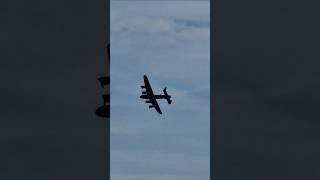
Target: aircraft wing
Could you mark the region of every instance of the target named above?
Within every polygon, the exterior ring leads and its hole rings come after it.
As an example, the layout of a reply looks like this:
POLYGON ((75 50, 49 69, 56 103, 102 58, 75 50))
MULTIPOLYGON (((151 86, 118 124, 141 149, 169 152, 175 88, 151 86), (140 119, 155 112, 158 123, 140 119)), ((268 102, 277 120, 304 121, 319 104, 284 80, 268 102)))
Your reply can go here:
POLYGON ((148 96, 154 96, 153 91, 148 80, 148 79, 146 75, 144 75, 144 80, 146 92, 148 96))
POLYGON ((162 114, 161 110, 157 101, 154 94, 149 82, 147 77, 148 76, 144 75, 144 81, 145 85, 146 93, 152 105, 157 111, 160 114, 162 114))
POLYGON ((153 95, 153 98, 150 98, 151 103, 155 109, 156 109, 159 114, 162 114, 161 110, 158 103, 157 102, 157 101, 154 97, 153 95))

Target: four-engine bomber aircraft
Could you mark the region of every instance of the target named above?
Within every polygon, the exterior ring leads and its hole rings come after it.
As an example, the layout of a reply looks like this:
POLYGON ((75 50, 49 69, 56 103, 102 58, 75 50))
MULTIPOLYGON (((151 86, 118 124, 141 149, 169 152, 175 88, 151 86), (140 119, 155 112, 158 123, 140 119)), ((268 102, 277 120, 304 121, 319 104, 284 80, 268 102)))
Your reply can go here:
POLYGON ((164 95, 154 95, 154 94, 151 87, 147 77, 148 76, 144 75, 144 81, 145 85, 140 87, 143 89, 145 89, 145 91, 142 91, 142 95, 139 97, 142 99, 149 99, 145 102, 147 103, 151 103, 153 105, 149 105, 149 108, 155 108, 159 114, 162 114, 161 110, 157 101, 157 99, 166 99, 169 105, 170 104, 172 103, 171 96, 167 94, 166 89, 165 87, 163 91, 164 93, 164 95))

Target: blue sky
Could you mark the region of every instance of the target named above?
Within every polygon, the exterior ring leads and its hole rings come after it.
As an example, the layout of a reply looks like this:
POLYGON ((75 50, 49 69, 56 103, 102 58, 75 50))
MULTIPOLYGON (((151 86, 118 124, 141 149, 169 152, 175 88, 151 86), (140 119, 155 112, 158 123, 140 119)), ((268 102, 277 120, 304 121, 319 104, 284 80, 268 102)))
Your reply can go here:
POLYGON ((111 180, 187 180, 192 179, 205 180, 209 179, 209 123, 210 114, 209 89, 210 71, 209 67, 210 61, 210 35, 209 30, 210 12, 209 1, 122 1, 112 0, 111 5, 111 85, 111 180), (158 101, 164 114, 160 115, 153 109, 149 110, 147 105, 139 98, 141 92, 140 85, 143 85, 143 74, 147 74, 155 93, 162 93, 162 89, 166 86, 168 92, 172 97, 173 102, 170 106, 164 101, 158 101))

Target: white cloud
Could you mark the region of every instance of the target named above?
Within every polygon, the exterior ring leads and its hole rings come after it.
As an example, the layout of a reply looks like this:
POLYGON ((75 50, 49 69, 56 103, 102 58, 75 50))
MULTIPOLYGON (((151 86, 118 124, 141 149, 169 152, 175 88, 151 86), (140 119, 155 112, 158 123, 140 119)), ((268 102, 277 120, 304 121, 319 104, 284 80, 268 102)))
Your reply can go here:
POLYGON ((175 174, 184 174, 184 177, 191 177, 196 175, 200 176, 200 175, 208 177, 209 173, 209 165, 210 161, 208 156, 201 156, 182 153, 164 153, 157 151, 142 152, 122 151, 111 152, 111 162, 112 164, 111 169, 112 175, 122 174, 122 169, 126 169, 131 168, 128 173, 131 174, 144 174, 144 176, 148 176, 153 175, 158 178, 164 174, 168 174, 172 176, 176 175, 178 179, 180 177, 175 174))
POLYGON ((197 176, 187 175, 182 175, 164 174, 151 175, 141 174, 125 174, 127 175, 120 174, 112 175, 111 173, 111 179, 114 180, 151 180, 196 180, 194 179, 201 180, 206 180, 209 178, 202 178, 197 176))
POLYGON ((121 58, 131 58, 132 62, 138 64, 141 70, 159 77, 178 81, 193 86, 199 86, 209 82, 209 72, 210 50, 209 13, 209 3, 203 3, 189 2, 183 5, 181 2, 165 3, 152 2, 128 3, 125 8, 123 2, 115 9, 122 9, 121 13, 115 10, 111 15, 111 23, 113 26, 111 30, 112 35, 111 39, 114 57, 119 58, 114 60, 118 64, 122 62, 121 58), (174 21, 179 18, 187 21, 204 21, 207 26, 184 28, 178 31, 176 29, 179 25, 174 21), (161 5, 161 8, 156 6, 161 5))

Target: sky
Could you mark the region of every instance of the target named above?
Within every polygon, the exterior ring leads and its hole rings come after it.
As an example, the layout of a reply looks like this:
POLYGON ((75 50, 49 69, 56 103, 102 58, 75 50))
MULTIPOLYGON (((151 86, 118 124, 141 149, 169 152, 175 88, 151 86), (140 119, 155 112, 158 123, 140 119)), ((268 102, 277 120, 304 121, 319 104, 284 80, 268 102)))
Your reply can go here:
POLYGON ((210 92, 210 31, 209 27, 210 19, 209 1, 115 1, 111 1, 110 15, 111 69, 111 165, 111 179, 116 180, 162 180, 166 179, 175 180, 188 180, 194 179, 205 180, 209 179, 209 158, 210 92), (160 100, 158 102, 164 114, 160 115, 153 109, 150 110, 143 100, 139 99, 141 92, 140 85, 143 85, 143 77, 145 73, 148 77, 154 92, 160 94, 165 86, 172 97, 173 103, 169 106, 166 101, 160 100))

